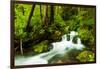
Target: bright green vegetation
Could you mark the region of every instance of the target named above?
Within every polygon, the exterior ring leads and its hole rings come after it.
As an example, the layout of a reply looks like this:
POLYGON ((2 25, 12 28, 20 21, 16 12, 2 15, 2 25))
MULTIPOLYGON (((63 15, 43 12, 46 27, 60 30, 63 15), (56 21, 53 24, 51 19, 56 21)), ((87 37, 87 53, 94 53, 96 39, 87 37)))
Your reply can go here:
POLYGON ((33 51, 39 53, 44 52, 42 51, 46 52, 48 49, 48 41, 46 40, 44 41, 43 41, 39 43, 34 46, 33 47, 33 51))
MULTIPOLYGON (((69 5, 63 6, 59 6, 45 5, 41 5, 23 4, 15 4, 15 10, 14 8, 15 13, 14 20, 14 43, 15 47, 16 55, 20 53, 20 54, 25 55, 27 52, 32 51, 32 53, 38 54, 41 53, 46 52, 50 50, 50 43, 54 42, 61 41, 61 36, 65 34, 67 34, 71 31, 75 31, 78 32, 79 35, 78 35, 82 41, 82 43, 87 47, 84 50, 80 51, 73 50, 72 53, 75 61, 80 62, 89 62, 94 61, 95 56, 95 33, 95 8, 93 7, 89 7, 67 6, 69 5)), ((69 56, 73 57, 69 54, 68 56, 68 53, 66 57, 63 58, 66 59, 71 60, 71 58, 69 56)), ((76 40, 72 41, 75 42, 75 41, 76 40)), ((70 60, 69 63, 71 62, 70 60)), ((60 60, 59 62, 61 62, 60 60)))
POLYGON ((90 61, 90 62, 94 61, 94 53, 90 51, 84 51, 80 53, 76 58, 80 60, 81 62, 85 62, 90 61))

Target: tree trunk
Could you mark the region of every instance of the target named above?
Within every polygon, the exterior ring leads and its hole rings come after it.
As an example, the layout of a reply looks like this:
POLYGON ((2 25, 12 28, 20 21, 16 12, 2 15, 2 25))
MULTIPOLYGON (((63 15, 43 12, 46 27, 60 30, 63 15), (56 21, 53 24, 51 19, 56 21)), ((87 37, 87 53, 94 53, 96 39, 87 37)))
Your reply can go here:
POLYGON ((54 22, 54 6, 52 4, 50 7, 50 24, 54 22))
POLYGON ((22 43, 22 39, 20 39, 20 49, 22 56, 23 54, 23 50, 22 43))
POLYGON ((31 10, 30 14, 29 15, 28 21, 26 27, 26 31, 28 32, 29 31, 29 27, 32 16, 34 12, 35 6, 35 4, 33 4, 31 10))
POLYGON ((44 26, 45 28, 48 27, 49 21, 48 10, 48 5, 45 6, 45 11, 44 22, 44 26))

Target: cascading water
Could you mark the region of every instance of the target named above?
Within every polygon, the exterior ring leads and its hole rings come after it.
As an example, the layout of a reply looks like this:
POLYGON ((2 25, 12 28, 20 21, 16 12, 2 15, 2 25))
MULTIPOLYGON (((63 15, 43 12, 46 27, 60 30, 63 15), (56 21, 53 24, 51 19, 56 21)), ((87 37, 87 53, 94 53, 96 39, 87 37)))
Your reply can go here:
POLYGON ((67 36, 65 35, 62 36, 62 41, 67 41, 67 36))
POLYGON ((15 60, 15 65, 27 65, 40 64, 48 64, 48 60, 49 60, 53 57, 58 54, 63 54, 68 51, 72 49, 82 50, 84 47, 84 46, 81 42, 80 38, 77 38, 77 44, 73 43, 72 41, 75 36, 79 34, 78 33, 74 31, 71 31, 70 34, 67 34, 70 35, 70 39, 68 42, 67 37, 67 35, 64 35, 62 36, 62 40, 60 42, 56 42, 52 43, 53 47, 53 49, 48 52, 39 54, 40 55, 33 56, 26 58, 25 57, 21 58, 15 60))

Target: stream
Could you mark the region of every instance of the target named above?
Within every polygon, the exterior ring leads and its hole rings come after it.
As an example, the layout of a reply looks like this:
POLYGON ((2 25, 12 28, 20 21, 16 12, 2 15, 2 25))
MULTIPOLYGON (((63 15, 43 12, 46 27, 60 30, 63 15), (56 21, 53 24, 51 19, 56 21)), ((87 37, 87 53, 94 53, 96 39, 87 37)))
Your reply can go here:
POLYGON ((78 33, 74 31, 71 31, 70 34, 64 35, 62 36, 62 40, 59 42, 55 42, 51 43, 53 47, 53 49, 52 49, 48 52, 43 53, 33 56, 20 56, 20 55, 15 57, 15 65, 29 65, 42 64, 49 64, 49 60, 51 59, 58 54, 60 55, 64 54, 63 55, 73 49, 80 50, 81 50, 85 47, 81 42, 81 40, 78 36, 77 41, 77 43, 73 43, 72 41, 74 37, 78 35, 78 33), (67 35, 69 35, 70 36, 70 40, 67 40, 67 35))

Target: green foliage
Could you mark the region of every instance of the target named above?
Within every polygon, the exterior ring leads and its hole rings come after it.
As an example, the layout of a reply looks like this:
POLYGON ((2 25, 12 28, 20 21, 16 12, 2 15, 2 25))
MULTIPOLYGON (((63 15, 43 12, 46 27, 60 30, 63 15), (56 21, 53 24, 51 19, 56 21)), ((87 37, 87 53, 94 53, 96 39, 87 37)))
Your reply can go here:
POLYGON ((48 49, 48 41, 46 40, 44 41, 43 41, 35 45, 33 45, 33 51, 37 53, 39 53, 44 52, 48 50, 47 47, 48 49))
POLYGON ((60 15, 56 16, 55 17, 55 22, 58 26, 63 27, 66 25, 64 21, 63 20, 60 15))
POLYGON ((89 31, 85 29, 81 30, 79 30, 79 35, 81 39, 85 41, 89 39, 90 37, 86 35, 90 35, 91 37, 90 31, 89 31))
POLYGON ((80 53, 76 58, 81 62, 91 62, 95 60, 94 57, 95 57, 93 52, 89 51, 84 51, 80 53))
POLYGON ((84 42, 84 46, 85 45, 91 49, 91 51, 94 46, 94 38, 95 40, 94 36, 95 37, 93 33, 92 28, 91 30, 87 29, 83 28, 85 29, 78 28, 78 30, 77 30, 79 34, 80 39, 81 38, 83 44, 84 42))
POLYGON ((26 34, 26 32, 24 32, 25 26, 26 28, 27 21, 30 11, 29 11, 31 7, 31 5, 28 5, 24 4, 26 5, 20 4, 15 4, 15 25, 14 23, 15 29, 15 36, 18 38, 25 38, 26 34))
POLYGON ((76 8, 71 6, 65 6, 67 7, 62 7, 61 10, 62 10, 61 13, 61 17, 62 17, 64 21, 71 20, 69 19, 73 18, 73 15, 76 15, 78 11, 77 8, 76 6, 76 8))

